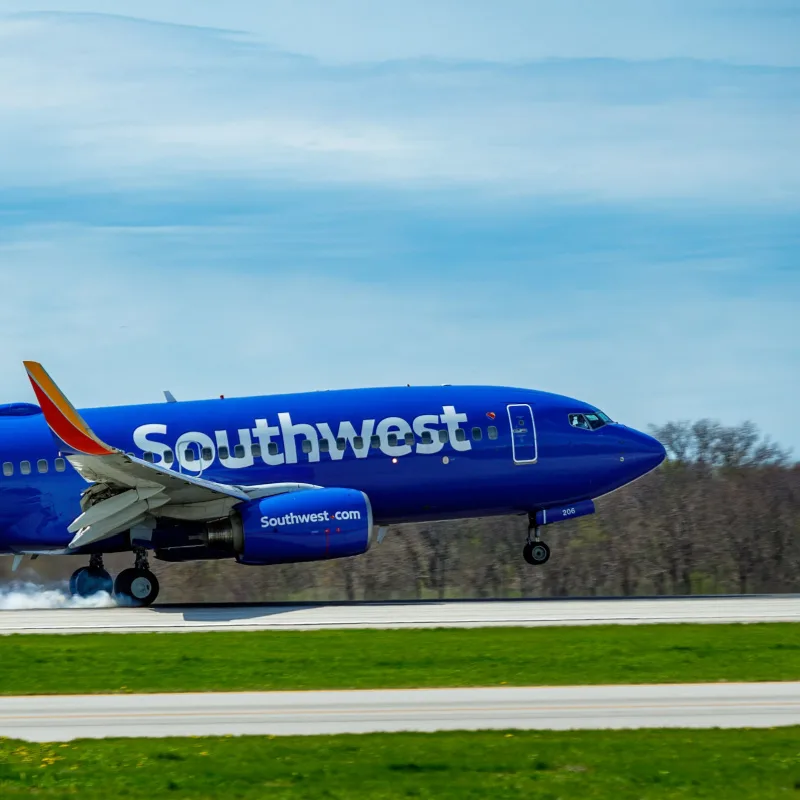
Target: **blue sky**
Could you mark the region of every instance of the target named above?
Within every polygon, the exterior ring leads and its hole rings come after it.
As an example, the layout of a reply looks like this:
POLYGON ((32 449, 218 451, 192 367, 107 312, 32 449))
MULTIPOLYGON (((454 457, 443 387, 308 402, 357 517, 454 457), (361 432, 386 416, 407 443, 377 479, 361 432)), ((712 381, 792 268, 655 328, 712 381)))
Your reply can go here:
POLYGON ((800 420, 792 413, 800 363, 800 2, 746 2, 534 2, 310 0, 294 2, 63 2, 56 5, 0 0, 0 392, 5 401, 29 398, 20 359, 40 358, 79 406, 157 400, 163 387, 184 398, 366 385, 479 382, 534 386, 586 398, 632 426, 707 415, 731 424, 748 418, 800 454, 800 420))

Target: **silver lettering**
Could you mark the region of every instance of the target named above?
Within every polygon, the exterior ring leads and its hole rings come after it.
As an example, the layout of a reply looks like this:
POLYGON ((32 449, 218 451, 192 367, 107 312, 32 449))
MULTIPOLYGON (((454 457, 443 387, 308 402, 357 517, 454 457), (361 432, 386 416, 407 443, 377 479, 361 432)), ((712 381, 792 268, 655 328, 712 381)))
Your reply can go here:
POLYGON ((441 422, 447 425, 451 446, 458 451, 469 451, 471 448, 471 442, 466 438, 462 441, 457 441, 456 432, 459 428, 461 423, 467 422, 468 418, 466 414, 461 414, 457 413, 454 406, 443 406, 443 413, 440 418, 441 422))
POLYGON ((273 438, 280 437, 281 433, 280 428, 276 426, 269 426, 266 419, 255 419, 255 426, 252 430, 252 434, 257 438, 261 451, 261 457, 265 464, 272 466, 277 466, 283 464, 285 460, 283 453, 270 454, 269 448, 273 438))
POLYGON ((389 417, 380 421, 377 426, 376 433, 380 437, 381 445, 380 450, 388 456, 397 457, 408 455, 412 452, 412 446, 404 444, 390 445, 387 438, 392 434, 396 435, 398 442, 402 441, 407 433, 411 433, 411 427, 406 420, 399 417, 389 417))
POLYGON ((320 458, 317 432, 313 426, 301 423, 293 424, 290 413, 283 412, 278 414, 279 422, 283 439, 286 464, 298 463, 297 449, 295 437, 302 436, 311 443, 311 450, 308 454, 308 462, 318 462, 320 458))
MULTIPOLYGON (((343 459, 348 446, 359 460, 368 457, 371 451, 370 442, 374 432, 379 438, 381 452, 390 457, 402 457, 415 451, 421 455, 436 454, 446 446, 438 436, 440 423, 448 428, 450 446, 457 451, 469 451, 472 447, 470 440, 463 434, 457 437, 457 432, 468 419, 467 414, 457 412, 455 406, 443 406, 443 414, 417 415, 411 426, 404 418, 392 416, 381 420, 367 419, 360 422, 360 431, 348 420, 339 422, 336 434, 329 423, 294 423, 289 412, 278 413, 278 426, 269 425, 266 419, 254 419, 255 428, 238 428, 239 446, 245 450, 237 455, 236 448, 230 446, 228 430, 213 431, 215 440, 200 432, 188 432, 179 437, 176 444, 177 467, 194 472, 206 471, 219 456, 219 448, 227 449, 227 457, 219 461, 229 469, 242 469, 252 466, 256 461, 253 452, 253 437, 259 444, 261 461, 268 466, 297 463, 301 460, 320 462, 320 436, 329 442, 327 453, 332 461, 343 459), (413 432, 415 445, 407 444, 406 437, 413 432), (187 460, 186 453, 192 446, 195 458, 187 460), (275 451, 279 439, 283 446, 283 452, 275 451), (211 458, 203 458, 202 450, 211 454, 211 458), (345 449, 340 449, 341 439, 346 441, 345 449), (303 443, 298 453, 298 436, 303 443)), ((151 437, 167 435, 167 426, 162 424, 146 424, 136 428, 133 433, 134 444, 144 452, 154 453, 158 458, 156 463, 164 464, 165 454, 173 452, 169 445, 151 437)))
POLYGON ((244 448, 244 456, 235 456, 235 448, 230 446, 227 431, 223 430, 214 431, 218 448, 225 447, 228 451, 228 457, 219 459, 223 466, 233 469, 240 469, 249 467, 253 465, 254 461, 252 453, 252 441, 249 428, 238 429, 239 439, 239 444, 244 448))
POLYGON ((339 424, 338 433, 335 437, 328 423, 318 423, 317 427, 322 437, 329 441, 329 454, 332 460, 341 460, 345 454, 345 450, 338 450, 336 439, 341 438, 345 439, 357 458, 366 458, 369 453, 370 442, 369 441, 375 426, 375 419, 362 420, 360 435, 350 421, 344 421, 339 424), (354 439, 359 436, 362 440, 361 447, 356 449, 354 439))

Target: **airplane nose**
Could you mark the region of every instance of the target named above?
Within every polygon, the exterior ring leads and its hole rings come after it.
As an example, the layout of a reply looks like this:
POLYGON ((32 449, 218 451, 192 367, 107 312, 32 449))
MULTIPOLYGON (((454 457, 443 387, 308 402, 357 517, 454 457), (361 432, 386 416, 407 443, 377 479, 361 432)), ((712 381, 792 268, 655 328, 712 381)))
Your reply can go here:
POLYGON ((651 471, 661 464, 666 459, 666 451, 663 445, 655 438, 645 433, 630 429, 629 445, 632 451, 632 455, 638 467, 642 470, 642 474, 651 471))

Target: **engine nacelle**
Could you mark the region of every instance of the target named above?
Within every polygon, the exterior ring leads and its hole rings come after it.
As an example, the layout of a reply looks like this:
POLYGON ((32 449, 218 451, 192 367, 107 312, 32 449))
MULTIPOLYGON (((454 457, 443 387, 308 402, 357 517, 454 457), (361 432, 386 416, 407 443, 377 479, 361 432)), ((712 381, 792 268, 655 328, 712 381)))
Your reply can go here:
MULTIPOLYGON (((232 534, 232 543, 239 563, 261 565, 313 561, 352 556, 363 553, 369 548, 373 524, 371 507, 367 496, 360 491, 340 488, 329 488, 298 491, 247 502, 237 506, 233 517, 226 521, 232 534)), ((218 526, 217 535, 225 533, 218 526)), ((212 529, 209 525, 209 533, 213 536, 212 529)))

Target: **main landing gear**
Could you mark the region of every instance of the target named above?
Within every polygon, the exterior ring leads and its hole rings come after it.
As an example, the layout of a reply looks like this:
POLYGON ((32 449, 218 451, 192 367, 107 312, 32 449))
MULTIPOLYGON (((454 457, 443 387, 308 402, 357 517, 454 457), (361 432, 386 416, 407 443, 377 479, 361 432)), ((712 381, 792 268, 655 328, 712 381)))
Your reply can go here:
POLYGON ((108 572, 104 568, 102 555, 91 555, 89 566, 80 568, 73 573, 69 582, 71 595, 85 597, 93 595, 99 592, 105 592, 111 594, 113 590, 113 580, 108 572))
POLYGON ((138 607, 147 606, 154 602, 159 592, 159 584, 155 575, 150 571, 146 551, 142 549, 135 549, 135 567, 123 570, 114 581, 103 566, 102 555, 91 555, 90 566, 81 568, 74 573, 70 580, 70 590, 73 595, 87 597, 101 591, 112 593, 121 605, 138 607))
POLYGON ((140 607, 151 605, 157 597, 159 590, 159 584, 155 575, 150 571, 146 551, 142 549, 135 549, 135 567, 121 571, 114 583, 114 591, 117 598, 122 604, 140 607))
POLYGON ((536 566, 545 564, 550 558, 550 547, 540 539, 535 519, 535 514, 529 514, 529 526, 527 540, 523 550, 523 558, 529 564, 536 566))

